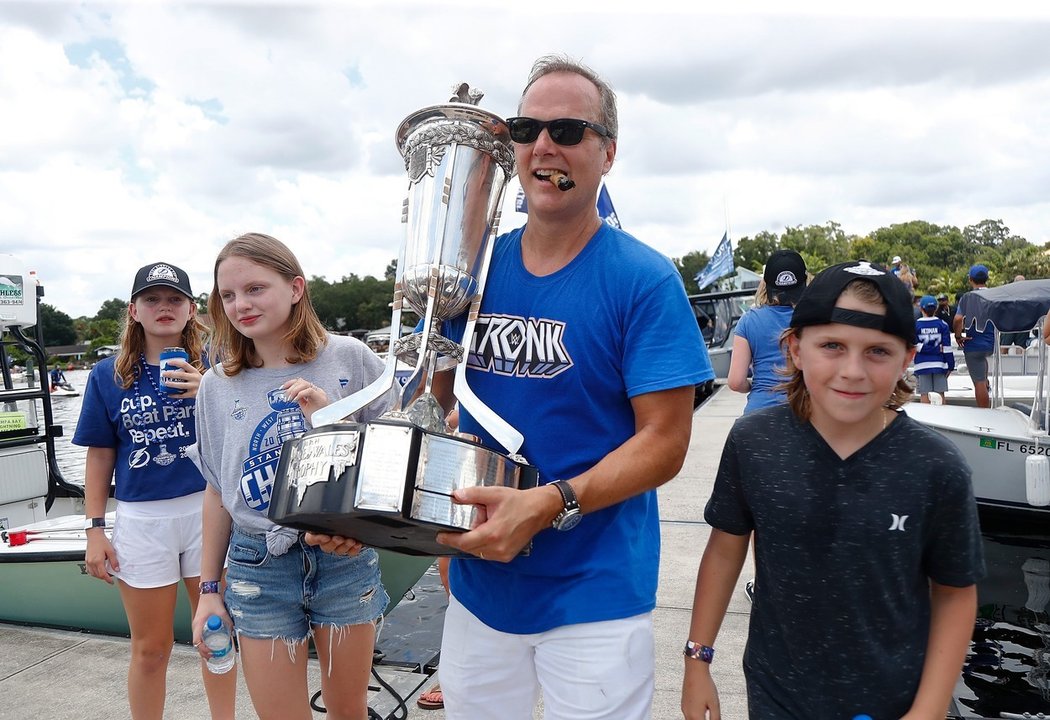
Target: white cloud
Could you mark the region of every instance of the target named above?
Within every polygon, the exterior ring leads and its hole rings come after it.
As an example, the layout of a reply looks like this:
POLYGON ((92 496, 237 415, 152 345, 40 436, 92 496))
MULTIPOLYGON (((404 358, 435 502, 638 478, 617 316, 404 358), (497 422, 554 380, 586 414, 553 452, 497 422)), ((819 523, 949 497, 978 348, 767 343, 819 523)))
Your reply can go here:
MULTIPOLYGON (((548 51, 563 51, 593 65, 616 86, 620 100, 619 155, 608 184, 626 229, 671 256, 714 248, 729 221, 734 237, 833 220, 853 234, 913 218, 961 226, 996 217, 1033 242, 1050 242, 1049 143, 1039 120, 1050 115, 1050 56, 1043 51, 1050 13, 1028 3, 882 3, 828 10, 823 3, 738 2, 730 14, 699 4, 684 12, 660 0, 639 6, 582 0, 568 9, 536 5, 528 15, 477 2, 413 3, 140 3, 118 4, 0 3, 0 252, 16 253, 47 284, 47 301, 71 315, 94 314, 105 299, 126 296, 136 268, 162 258, 186 268, 198 293, 209 289, 213 256, 227 239, 254 229, 287 240, 312 276, 381 275, 401 243, 400 209, 407 182, 392 137, 402 118, 422 106, 444 102, 453 83, 465 80, 487 91, 483 106, 501 115, 511 115, 533 58, 548 51)), ((508 229, 525 221, 511 206, 517 185, 510 183, 501 228, 508 229)))

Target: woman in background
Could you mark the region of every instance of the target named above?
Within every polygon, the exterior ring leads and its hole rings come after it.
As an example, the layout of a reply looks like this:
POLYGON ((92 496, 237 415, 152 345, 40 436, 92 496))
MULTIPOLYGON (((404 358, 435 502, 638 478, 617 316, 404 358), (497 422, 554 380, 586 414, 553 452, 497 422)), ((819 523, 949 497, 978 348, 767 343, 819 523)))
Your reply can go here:
POLYGON ((761 287, 754 307, 742 316, 735 330, 729 374, 727 380, 729 386, 733 391, 749 393, 744 414, 783 403, 786 398, 784 391, 777 388, 785 379, 778 371, 786 365, 780 342, 781 335, 790 323, 794 306, 807 285, 807 269, 803 258, 793 250, 781 249, 771 254, 763 271, 764 298, 761 287))

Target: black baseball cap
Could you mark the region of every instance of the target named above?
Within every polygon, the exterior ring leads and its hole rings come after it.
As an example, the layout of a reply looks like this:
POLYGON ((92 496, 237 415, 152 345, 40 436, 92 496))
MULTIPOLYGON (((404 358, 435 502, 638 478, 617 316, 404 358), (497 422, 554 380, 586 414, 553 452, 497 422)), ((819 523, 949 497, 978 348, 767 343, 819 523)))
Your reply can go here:
POLYGON ((145 289, 158 286, 168 287, 179 291, 189 298, 194 299, 188 276, 183 270, 169 263, 158 262, 147 265, 139 269, 136 275, 131 296, 133 298, 145 289))
POLYGON ((802 328, 807 326, 839 323, 877 330, 899 337, 910 347, 915 343, 915 323, 911 293, 908 287, 882 266, 863 260, 838 264, 823 270, 809 284, 795 307, 790 324, 790 328, 802 328), (865 280, 875 285, 886 304, 886 315, 837 308, 836 303, 846 286, 856 280, 865 280))
POLYGON ((798 252, 788 249, 781 249, 772 253, 766 262, 763 274, 767 296, 771 302, 775 299, 779 302, 797 303, 802 294, 807 282, 807 270, 804 260, 798 252))

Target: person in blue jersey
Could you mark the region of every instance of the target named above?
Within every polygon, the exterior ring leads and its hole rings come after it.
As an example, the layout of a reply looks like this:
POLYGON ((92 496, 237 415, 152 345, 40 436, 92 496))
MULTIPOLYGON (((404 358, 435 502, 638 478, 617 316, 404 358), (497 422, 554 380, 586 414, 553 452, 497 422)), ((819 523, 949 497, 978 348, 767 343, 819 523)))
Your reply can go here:
POLYGON ((930 393, 938 393, 943 404, 948 375, 955 369, 955 361, 951 343, 950 329, 946 323, 936 316, 939 301, 931 295, 925 295, 920 300, 920 305, 923 315, 916 323, 916 341, 917 349, 913 367, 917 382, 916 391, 922 403, 931 403, 930 393))
MULTIPOLYGON (((957 345, 963 349, 967 370, 974 385, 975 400, 978 407, 989 408, 990 402, 988 379, 988 359, 995 350, 995 329, 989 322, 982 328, 976 328, 976 318, 968 326, 964 325, 965 317, 960 313, 962 295, 957 300, 957 308, 953 323, 953 329, 957 345)), ((986 288, 989 275, 988 268, 982 264, 975 264, 969 269, 968 277, 972 292, 978 292, 986 288)))
POLYGON ((981 535, 969 468, 954 443, 901 411, 913 392, 903 378, 914 355, 915 330, 910 291, 885 269, 863 260, 828 267, 811 281, 796 306, 784 340, 788 373, 787 404, 738 418, 728 436, 704 516, 712 529, 698 570, 684 666, 682 709, 685 720, 720 720, 721 714, 711 663, 717 661, 716 640, 748 548, 753 533, 758 581, 743 660, 749 720, 839 720, 864 716, 881 720, 931 720, 944 717, 966 656, 976 616, 978 580, 984 575, 981 535))
MULTIPOLYGON (((564 56, 546 56, 535 62, 515 116, 507 120, 528 212, 527 224, 496 239, 480 311, 468 353, 466 380, 480 399, 525 436, 520 453, 540 470, 541 486, 526 490, 484 486, 455 491, 455 502, 477 505, 486 519, 467 533, 439 533, 438 540, 474 558, 453 558, 441 654, 441 679, 446 715, 450 720, 530 720, 541 692, 547 719, 638 720, 650 717, 654 680, 653 625, 660 543, 656 488, 680 471, 690 440, 694 386, 714 377, 680 274, 669 260, 630 235, 600 220, 595 197, 616 156, 618 129, 615 93, 592 69, 564 56)), ((499 447, 467 409, 460 406, 460 429, 499 447)), ((453 407, 452 376, 448 371, 435 378, 434 389, 447 411, 453 407)), ((449 337, 463 337, 464 316, 449 324, 449 337)))
MULTIPOLYGON (((164 709, 167 667, 174 640, 174 622, 178 582, 184 582, 193 611, 198 606, 201 554, 201 516, 205 480, 185 452, 195 441, 195 400, 204 367, 203 358, 204 327, 197 318, 195 301, 186 271, 170 263, 158 262, 142 267, 136 274, 117 354, 100 361, 89 374, 80 416, 72 442, 87 447, 85 478, 86 566, 88 574, 110 583, 117 578, 131 633, 131 658, 128 676, 128 699, 133 720, 161 720, 164 709), (183 346, 190 360, 167 360, 179 369, 160 372, 159 361, 163 348, 183 346), (112 540, 104 532, 111 482, 116 502, 112 540), (166 378, 178 382, 181 393, 172 395, 164 384, 166 378)), ((202 660, 201 671, 213 720, 234 718, 236 672, 218 675, 208 672, 202 660)))
POLYGON ((766 263, 763 273, 764 297, 742 316, 736 328, 727 383, 733 391, 749 393, 744 414, 766 407, 771 407, 784 402, 786 398, 784 391, 778 388, 785 380, 778 371, 783 369, 785 361, 780 345, 780 336, 788 327, 794 306, 807 284, 807 270, 803 258, 795 250, 781 249, 772 253, 766 263))

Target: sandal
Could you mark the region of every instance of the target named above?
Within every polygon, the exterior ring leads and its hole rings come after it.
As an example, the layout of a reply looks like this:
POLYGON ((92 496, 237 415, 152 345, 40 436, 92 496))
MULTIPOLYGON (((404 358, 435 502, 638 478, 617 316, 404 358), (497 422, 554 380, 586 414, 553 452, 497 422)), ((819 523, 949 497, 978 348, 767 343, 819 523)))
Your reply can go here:
POLYGON ((420 695, 417 701, 417 705, 422 709, 444 709, 443 694, 439 684, 436 684, 428 690, 420 695))

